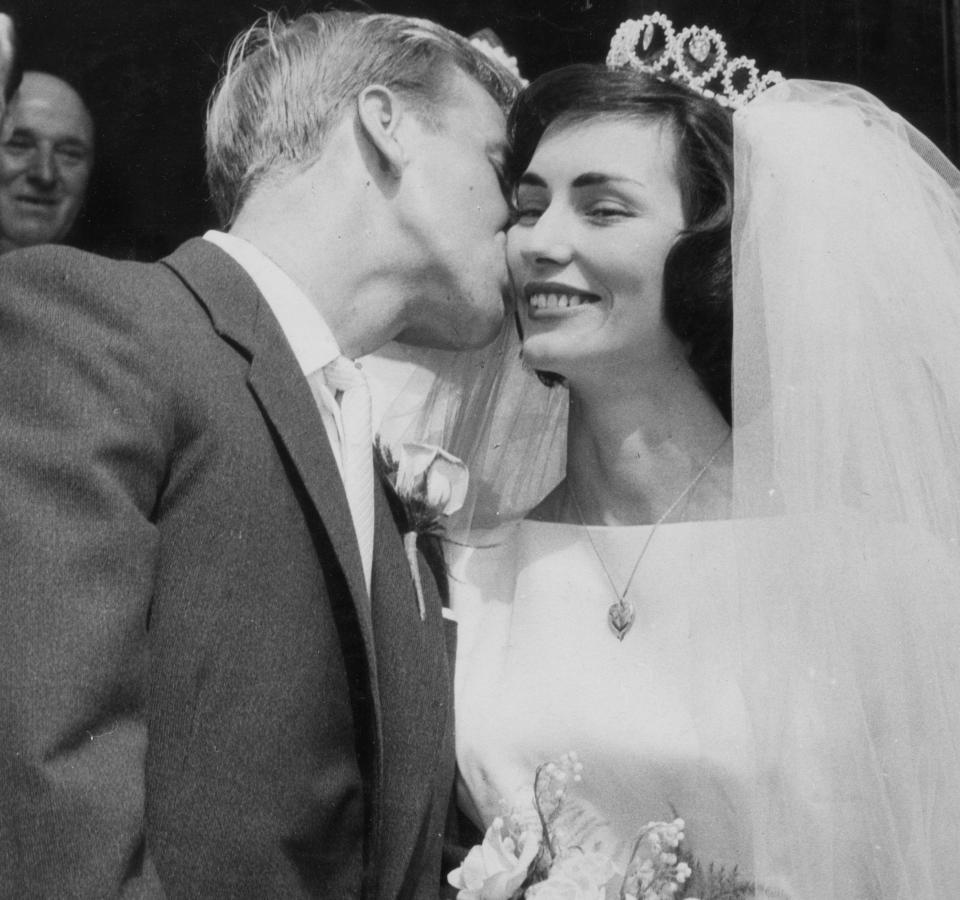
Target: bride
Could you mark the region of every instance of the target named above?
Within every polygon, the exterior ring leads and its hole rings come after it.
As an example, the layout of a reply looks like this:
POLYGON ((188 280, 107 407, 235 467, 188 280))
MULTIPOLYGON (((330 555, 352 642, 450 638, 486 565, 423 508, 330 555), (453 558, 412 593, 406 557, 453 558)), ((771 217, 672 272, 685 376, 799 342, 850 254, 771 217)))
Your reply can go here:
MULTIPOLYGON (((956 893, 960 869, 960 176, 930 143, 871 96, 853 87, 807 82, 778 83, 733 112, 714 98, 652 74, 631 47, 621 68, 574 66, 545 75, 523 93, 510 122, 517 156, 516 221, 507 240, 522 341, 523 369, 503 346, 498 366, 469 367, 471 387, 442 378, 426 417, 434 436, 470 462, 475 500, 470 526, 450 541, 452 606, 459 623, 456 681, 457 737, 462 806, 483 830, 530 794, 539 768, 573 750, 583 767, 556 825, 580 851, 601 852, 614 861, 613 898, 645 823, 683 817, 685 852, 700 865, 676 896, 710 897, 710 873, 734 874, 738 895, 801 898, 932 898, 956 893)), ((483 895, 475 862, 452 876, 464 898, 483 895)))

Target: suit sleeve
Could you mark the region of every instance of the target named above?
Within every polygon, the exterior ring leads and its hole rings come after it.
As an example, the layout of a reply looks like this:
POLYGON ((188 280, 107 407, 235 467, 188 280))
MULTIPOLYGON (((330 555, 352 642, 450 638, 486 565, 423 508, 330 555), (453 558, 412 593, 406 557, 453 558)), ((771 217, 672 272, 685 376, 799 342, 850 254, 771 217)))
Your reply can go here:
POLYGON ((165 425, 157 412, 166 402, 147 375, 154 351, 145 340, 136 298, 116 273, 131 270, 62 248, 7 256, 0 265, 0 896, 38 897, 162 896, 144 838, 144 761, 147 739, 143 705, 147 653, 146 630, 159 542, 151 516, 164 474, 165 425))

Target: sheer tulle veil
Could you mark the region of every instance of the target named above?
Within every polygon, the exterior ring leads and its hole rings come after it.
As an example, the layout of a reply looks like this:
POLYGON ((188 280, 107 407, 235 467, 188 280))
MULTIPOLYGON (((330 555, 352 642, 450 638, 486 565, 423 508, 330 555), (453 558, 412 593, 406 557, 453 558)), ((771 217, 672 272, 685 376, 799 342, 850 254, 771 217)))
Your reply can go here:
POLYGON ((789 81, 766 92, 735 114, 734 318, 734 498, 737 520, 776 516, 768 549, 737 540, 741 608, 723 611, 741 623, 744 680, 757 746, 756 871, 806 897, 930 897, 954 890, 960 876, 960 636, 960 353, 960 175, 932 143, 868 93, 847 85, 789 81), (801 790, 764 782, 771 773, 794 773, 801 790), (805 773, 817 742, 829 748, 821 770, 805 773), (766 550, 778 563, 770 568, 761 557, 766 550))
MULTIPOLYGON (((797 898, 918 898, 950 895, 960 887, 960 214, 960 174, 926 138, 869 94, 846 85, 787 80, 735 112, 734 324, 734 519, 731 525, 740 590, 737 599, 694 598, 690 645, 691 680, 720 640, 735 646, 754 750, 751 807, 742 811, 754 834, 754 858, 743 862, 759 881, 797 898)), ((474 357, 443 355, 422 416, 393 419, 394 432, 440 442, 469 462, 473 480, 471 499, 454 540, 483 541, 482 527, 524 513, 563 476, 565 391, 545 388, 522 366, 515 337, 509 327, 495 346, 474 357)))

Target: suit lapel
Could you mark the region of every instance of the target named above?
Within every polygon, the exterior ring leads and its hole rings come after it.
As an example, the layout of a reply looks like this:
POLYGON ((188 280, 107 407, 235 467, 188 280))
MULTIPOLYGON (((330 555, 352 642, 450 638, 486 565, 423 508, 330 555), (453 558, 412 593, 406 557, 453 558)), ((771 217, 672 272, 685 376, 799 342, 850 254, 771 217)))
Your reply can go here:
MULTIPOLYGON (((271 321, 267 327, 261 322, 258 329, 258 345, 252 358, 248 382, 267 418, 271 422, 287 450, 314 505, 324 522, 330 541, 340 561, 351 593, 356 602, 357 614, 369 643, 368 652, 373 654, 370 602, 364 579, 360 552, 343 484, 311 392, 298 368, 292 379, 282 357, 288 354, 295 367, 296 363, 278 327, 271 321)), ((264 303, 263 312, 273 318, 264 303)))
POLYGON ((388 496, 378 479, 375 496, 376 510, 375 558, 372 583, 374 620, 384 721, 385 762, 380 841, 381 847, 377 897, 404 897, 405 880, 419 862, 414 858, 429 838, 425 831, 448 764, 444 754, 453 749, 445 738, 450 725, 451 697, 441 604, 433 576, 421 555, 417 556, 426 599, 426 621, 421 621, 410 569, 396 521, 399 509, 390 510, 397 498, 388 496))
POLYGON ((291 461, 336 553, 354 604, 362 636, 371 688, 369 692, 379 736, 380 709, 369 597, 364 580, 360 554, 343 485, 310 389, 277 321, 251 279, 230 256, 207 241, 197 239, 186 243, 164 262, 187 284, 207 311, 218 333, 241 350, 250 360, 248 384, 291 461))

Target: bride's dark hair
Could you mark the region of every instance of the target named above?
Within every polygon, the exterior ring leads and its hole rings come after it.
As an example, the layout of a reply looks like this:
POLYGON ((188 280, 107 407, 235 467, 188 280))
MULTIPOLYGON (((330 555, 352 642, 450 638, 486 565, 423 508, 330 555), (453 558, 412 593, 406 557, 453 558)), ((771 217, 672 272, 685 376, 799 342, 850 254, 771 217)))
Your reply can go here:
MULTIPOLYGON (((667 256, 664 273, 664 314, 669 327, 688 348, 689 363, 727 421, 731 422, 732 292, 730 233, 733 208, 733 135, 731 111, 677 83, 630 70, 611 70, 599 65, 572 65, 544 74, 521 93, 511 113, 508 125, 512 147, 511 177, 514 184, 527 168, 545 131, 553 124, 574 125, 599 118, 621 118, 663 122, 674 133, 676 148, 675 168, 686 225, 667 256)), ((559 375, 540 373, 546 384, 559 382, 559 375)))

